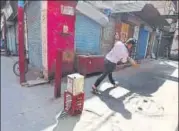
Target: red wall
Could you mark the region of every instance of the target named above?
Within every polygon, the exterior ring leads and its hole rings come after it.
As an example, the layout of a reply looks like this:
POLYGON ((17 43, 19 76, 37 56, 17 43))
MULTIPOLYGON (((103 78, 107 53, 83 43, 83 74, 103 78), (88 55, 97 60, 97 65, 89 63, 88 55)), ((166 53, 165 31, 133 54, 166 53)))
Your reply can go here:
MULTIPOLYGON (((74 7, 76 6, 76 3, 72 1, 48 1, 47 8, 47 32, 48 40, 47 38, 48 48, 48 67, 49 73, 53 72, 55 68, 55 65, 56 49, 61 48, 59 49, 66 50, 70 50, 74 52, 74 45, 75 27, 75 20, 76 16, 75 15, 73 16, 65 15, 61 14, 61 5, 66 5, 74 7), (65 36, 61 34, 63 27, 64 24, 66 24, 71 35, 65 36)), ((73 69, 73 62, 67 62, 63 61, 63 73, 66 72, 71 72, 73 69)))

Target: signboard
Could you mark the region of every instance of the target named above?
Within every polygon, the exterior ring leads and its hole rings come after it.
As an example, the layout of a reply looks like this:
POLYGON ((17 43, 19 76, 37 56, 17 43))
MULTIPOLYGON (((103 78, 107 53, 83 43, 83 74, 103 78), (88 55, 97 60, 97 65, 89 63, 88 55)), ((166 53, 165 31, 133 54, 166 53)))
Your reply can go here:
POLYGON ((23 0, 19 0, 18 3, 18 7, 20 7, 24 8, 24 1, 23 0))
POLYGON ((134 32, 133 37, 134 38, 137 40, 138 40, 139 32, 139 26, 135 26, 134 28, 134 32))
POLYGON ((126 32, 121 32, 121 36, 120 40, 123 42, 127 41, 127 36, 128 36, 126 32))
POLYGON ((120 36, 120 40, 123 42, 127 41, 128 37, 129 27, 129 25, 125 23, 122 23, 121 31, 120 36))
POLYGON ((70 6, 67 6, 61 5, 61 14, 74 16, 74 8, 70 6))
POLYGON ((63 51, 63 61, 66 62, 72 62, 74 59, 74 55, 73 51, 65 50, 67 51, 63 51))

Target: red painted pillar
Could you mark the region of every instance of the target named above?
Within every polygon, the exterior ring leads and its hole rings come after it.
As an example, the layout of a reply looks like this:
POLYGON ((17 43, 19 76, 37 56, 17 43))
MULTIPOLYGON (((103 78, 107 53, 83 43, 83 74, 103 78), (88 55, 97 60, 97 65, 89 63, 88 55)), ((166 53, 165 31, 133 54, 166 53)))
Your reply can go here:
POLYGON ((18 1, 18 36, 19 52, 19 62, 20 78, 20 83, 26 82, 25 81, 25 52, 24 48, 25 50, 24 41, 24 1, 22 0, 20 1, 18 1))
POLYGON ((56 59, 55 74, 55 80, 54 95, 55 98, 61 97, 61 85, 62 71, 62 56, 63 54, 61 49, 57 49, 56 54, 56 59))

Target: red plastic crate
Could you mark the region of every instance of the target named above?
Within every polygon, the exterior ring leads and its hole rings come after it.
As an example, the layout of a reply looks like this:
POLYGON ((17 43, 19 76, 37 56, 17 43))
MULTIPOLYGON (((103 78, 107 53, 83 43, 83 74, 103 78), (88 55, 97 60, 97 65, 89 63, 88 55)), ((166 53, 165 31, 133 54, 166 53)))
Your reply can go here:
POLYGON ((77 115, 82 113, 84 102, 84 93, 81 93, 75 96, 71 93, 67 91, 65 91, 64 96, 64 111, 66 112, 70 115, 77 115))

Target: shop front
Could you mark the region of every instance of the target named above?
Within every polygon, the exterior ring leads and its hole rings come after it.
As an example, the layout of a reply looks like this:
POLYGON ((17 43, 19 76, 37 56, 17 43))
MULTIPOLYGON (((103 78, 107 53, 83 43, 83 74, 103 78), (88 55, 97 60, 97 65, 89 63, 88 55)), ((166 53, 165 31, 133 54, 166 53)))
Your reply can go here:
MULTIPOLYGON (((119 37, 119 38, 122 42, 126 42, 128 38, 131 38, 132 37, 136 39, 137 40, 138 40, 139 32, 139 27, 141 23, 140 19, 137 19, 139 18, 135 16, 130 14, 131 15, 124 13, 120 15, 120 18, 116 18, 121 20, 117 20, 116 23, 116 33, 119 37)), ((130 56, 133 58, 137 57, 136 56, 137 46, 139 45, 136 45, 130 53, 130 56)))
POLYGON ((140 27, 139 36, 138 42, 137 55, 137 59, 144 59, 146 54, 147 48, 149 37, 149 31, 142 27, 141 29, 140 27))
POLYGON ((89 55, 87 54, 94 55, 100 55, 101 53, 101 49, 100 51, 101 45, 100 46, 101 41, 101 37, 102 27, 100 24, 86 16, 81 13, 79 13, 76 15, 75 32, 75 42, 76 54, 85 55, 89 55))
POLYGON ((7 44, 8 50, 9 50, 11 55, 17 55, 17 49, 16 45, 17 47, 16 41, 15 30, 15 26, 13 22, 13 25, 9 25, 7 29, 7 33, 6 36, 7 40, 7 44))
POLYGON ((63 52, 62 73, 69 73, 73 71, 74 61, 74 47, 75 27, 75 21, 76 17, 75 12, 76 2, 70 1, 43 1, 42 4, 41 24, 42 36, 42 55, 43 71, 45 78, 49 78, 50 76, 54 76, 55 71, 56 55, 57 49, 61 49, 63 52))

